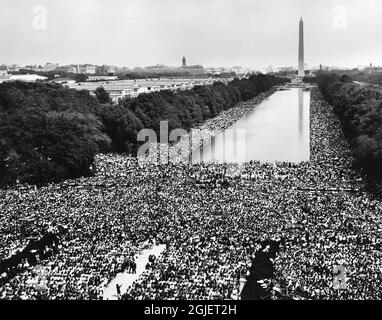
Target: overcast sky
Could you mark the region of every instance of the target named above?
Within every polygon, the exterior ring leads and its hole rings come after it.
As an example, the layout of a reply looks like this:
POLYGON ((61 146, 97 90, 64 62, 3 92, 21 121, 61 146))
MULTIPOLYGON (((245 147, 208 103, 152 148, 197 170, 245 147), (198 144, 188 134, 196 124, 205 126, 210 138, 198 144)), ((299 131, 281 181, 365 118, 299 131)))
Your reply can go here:
POLYGON ((0 63, 35 64, 43 64, 48 61, 62 64, 81 63, 109 64, 129 67, 162 64, 180 66, 182 56, 186 55, 188 64, 201 64, 205 66, 240 66, 253 67, 297 65, 298 41, 298 20, 303 15, 305 26, 305 59, 311 65, 325 65, 351 67, 372 62, 382 65, 382 0, 376 0, 161 0, 0 0, 1 15, 0 22, 0 63), (44 6, 47 10, 46 21, 44 17, 44 6))

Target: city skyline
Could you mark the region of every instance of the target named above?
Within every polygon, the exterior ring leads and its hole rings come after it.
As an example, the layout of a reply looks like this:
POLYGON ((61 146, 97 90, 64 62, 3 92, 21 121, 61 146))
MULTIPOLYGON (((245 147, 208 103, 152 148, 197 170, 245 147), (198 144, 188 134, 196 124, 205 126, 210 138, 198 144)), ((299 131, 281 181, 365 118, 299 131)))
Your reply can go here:
POLYGON ((132 0, 122 2, 117 0, 107 4, 97 0, 85 0, 80 3, 69 0, 64 3, 43 0, 38 2, 1 0, 1 4, 7 13, 0 22, 0 40, 3 44, 0 63, 25 65, 57 62, 61 65, 76 63, 87 63, 134 67, 162 64, 180 66, 180 57, 186 56, 189 64, 200 64, 204 66, 236 66, 260 68, 271 65, 276 67, 287 66, 296 66, 295 54, 298 43, 298 33, 296 22, 300 16, 304 16, 305 32, 309 36, 305 44, 306 62, 312 66, 325 65, 351 68, 360 65, 382 65, 382 44, 377 42, 376 30, 382 30, 382 23, 379 18, 382 12, 382 4, 375 0, 342 2, 327 0, 318 2, 291 0, 272 5, 273 1, 223 0, 218 3, 214 0, 208 1, 194 0, 178 2, 166 0, 158 4, 151 0, 138 1, 132 0), (43 17, 46 12, 45 27, 43 17))

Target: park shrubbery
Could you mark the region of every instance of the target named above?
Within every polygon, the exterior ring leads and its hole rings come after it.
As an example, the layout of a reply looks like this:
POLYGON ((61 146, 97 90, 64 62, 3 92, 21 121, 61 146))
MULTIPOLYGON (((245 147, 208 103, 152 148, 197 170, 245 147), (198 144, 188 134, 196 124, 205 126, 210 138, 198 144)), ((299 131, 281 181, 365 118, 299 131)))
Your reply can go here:
POLYGON ((381 91, 353 84, 350 78, 346 76, 339 77, 337 74, 321 75, 318 80, 318 85, 324 97, 333 107, 342 122, 344 132, 351 144, 354 156, 355 164, 359 167, 363 168, 370 178, 374 185, 380 189, 379 185, 382 183, 382 95, 381 91))
POLYGON ((226 85, 220 82, 207 86, 197 86, 190 90, 178 92, 164 91, 141 95, 134 99, 125 99, 117 105, 112 105, 102 89, 97 91, 97 98, 92 96, 86 91, 80 91, 63 87, 57 84, 12 82, 0 84, 0 185, 12 184, 16 182, 42 183, 83 176, 91 175, 95 154, 109 151, 134 154, 138 151, 137 133, 144 128, 153 129, 159 135, 160 121, 167 120, 169 124, 169 130, 180 128, 188 130, 196 124, 213 117, 230 108, 240 101, 248 100, 278 84, 285 83, 286 79, 265 75, 254 75, 247 79, 235 79, 226 85))

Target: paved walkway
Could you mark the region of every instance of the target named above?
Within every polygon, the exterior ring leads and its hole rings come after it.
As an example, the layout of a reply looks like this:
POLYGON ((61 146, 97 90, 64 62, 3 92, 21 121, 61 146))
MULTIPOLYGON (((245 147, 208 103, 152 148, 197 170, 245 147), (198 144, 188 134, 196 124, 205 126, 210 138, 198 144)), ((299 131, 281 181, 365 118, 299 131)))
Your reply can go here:
POLYGON ((141 276, 145 269, 146 264, 149 262, 149 256, 153 255, 157 257, 165 250, 166 245, 156 245, 150 249, 146 249, 141 252, 138 256, 135 261, 137 265, 137 269, 135 274, 130 273, 126 272, 118 273, 114 279, 105 287, 103 294, 103 300, 116 300, 118 299, 117 295, 116 284, 121 285, 121 294, 125 293, 128 288, 141 276))

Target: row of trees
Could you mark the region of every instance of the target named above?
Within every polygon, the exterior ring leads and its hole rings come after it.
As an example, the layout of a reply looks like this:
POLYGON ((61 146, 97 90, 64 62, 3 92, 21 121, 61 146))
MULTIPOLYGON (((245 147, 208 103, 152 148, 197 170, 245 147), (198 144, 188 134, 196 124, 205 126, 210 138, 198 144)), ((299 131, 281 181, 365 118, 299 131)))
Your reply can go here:
POLYGON ((323 75, 328 75, 332 74, 345 75, 349 77, 354 81, 364 82, 367 83, 379 85, 382 85, 382 73, 379 68, 375 68, 371 67, 363 70, 359 70, 358 68, 350 69, 333 69, 330 71, 322 70, 318 70, 313 72, 316 76, 323 75))
POLYGON ((101 107, 97 99, 87 92, 68 89, 57 84, 43 83, 5 82, 0 85, 0 185, 11 184, 18 180, 22 182, 39 183, 50 181, 55 181, 91 174, 91 167, 96 153, 110 150, 111 139, 105 134, 104 126, 97 115, 100 111, 101 107))
POLYGON ((319 76, 318 85, 326 100, 333 106, 336 113, 342 121, 344 132, 351 144, 353 151, 356 166, 363 168, 370 178, 374 186, 378 186, 382 181, 382 92, 365 86, 355 85, 347 75, 341 76, 335 74, 319 76))
POLYGON ((93 169, 94 155, 100 152, 114 152, 135 154, 141 142, 137 142, 137 133, 144 128, 154 129, 159 136, 159 121, 168 120, 170 130, 177 128, 188 130, 196 124, 217 115, 222 111, 233 107, 237 102, 250 99, 276 85, 287 81, 273 76, 260 75, 241 80, 236 79, 226 85, 220 82, 207 86, 199 86, 187 91, 177 93, 165 91, 141 95, 134 99, 125 99, 117 105, 112 105, 106 92, 102 89, 96 90, 96 97, 91 96, 86 90, 80 91, 63 87, 59 84, 11 82, 0 84, 0 185, 12 184, 16 182, 42 183, 83 176, 92 175, 93 169))
POLYGON ((188 130, 197 124, 202 122, 207 119, 217 116, 219 113, 232 107, 240 101, 245 101, 253 98, 262 92, 269 90, 272 86, 284 83, 290 80, 262 74, 252 76, 247 79, 235 79, 226 85, 221 82, 216 82, 212 85, 206 86, 197 86, 190 90, 175 93, 170 91, 164 91, 147 94, 143 94, 134 99, 126 99, 120 102, 118 106, 106 106, 102 109, 101 116, 107 135, 112 139, 112 149, 117 152, 121 152, 135 154, 139 146, 136 140, 137 134, 141 129, 146 128, 153 129, 159 137, 159 131, 160 121, 167 120, 169 124, 169 131, 178 128, 188 130))

